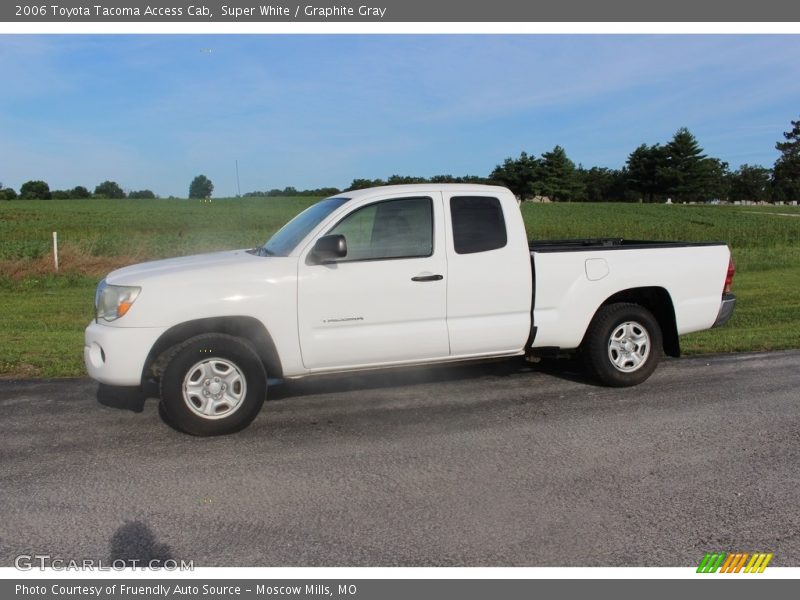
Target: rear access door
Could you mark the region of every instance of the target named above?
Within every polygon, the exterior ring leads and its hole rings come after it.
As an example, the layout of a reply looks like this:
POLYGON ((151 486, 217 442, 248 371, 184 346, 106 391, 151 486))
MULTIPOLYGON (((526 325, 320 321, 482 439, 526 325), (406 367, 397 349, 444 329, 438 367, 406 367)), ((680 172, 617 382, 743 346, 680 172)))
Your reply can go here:
POLYGON ((526 235, 515 199, 487 191, 478 193, 445 192, 444 205, 448 233, 447 246, 448 278, 447 283, 447 321, 452 356, 488 355, 514 353, 522 350, 530 334, 532 293, 532 274, 526 235))

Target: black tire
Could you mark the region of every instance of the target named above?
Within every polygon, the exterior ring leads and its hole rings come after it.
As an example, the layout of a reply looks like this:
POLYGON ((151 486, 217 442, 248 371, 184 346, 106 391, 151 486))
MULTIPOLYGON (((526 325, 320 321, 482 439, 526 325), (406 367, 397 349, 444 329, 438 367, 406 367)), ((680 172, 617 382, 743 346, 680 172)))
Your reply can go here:
POLYGON ((650 311, 639 305, 627 303, 616 303, 601 307, 595 315, 587 331, 581 350, 584 363, 591 375, 607 386, 624 387, 636 385, 648 379, 656 368, 663 352, 663 340, 660 326, 650 311))
POLYGON ((161 405, 165 418, 176 428, 191 435, 208 436, 229 434, 241 430, 251 423, 259 412, 266 397, 267 377, 264 366, 256 351, 247 340, 225 334, 204 334, 192 338, 177 347, 169 358, 160 380, 161 405))

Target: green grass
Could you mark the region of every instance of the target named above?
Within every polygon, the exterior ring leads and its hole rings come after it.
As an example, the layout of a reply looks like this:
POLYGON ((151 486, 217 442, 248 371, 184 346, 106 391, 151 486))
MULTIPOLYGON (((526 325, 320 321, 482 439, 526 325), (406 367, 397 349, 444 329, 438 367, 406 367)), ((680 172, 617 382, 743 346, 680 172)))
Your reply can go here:
POLYGON ((612 236, 633 239, 686 240, 700 241, 717 240, 724 241, 737 250, 745 248, 800 247, 800 208, 789 206, 767 207, 643 204, 584 204, 556 203, 539 205, 529 204, 523 205, 523 215, 530 237, 540 239, 558 239, 564 237, 605 237, 612 236), (795 218, 774 213, 795 214, 795 218))
MULTIPOLYGON (((83 330, 90 319, 95 285, 105 272, 118 265, 150 259, 224 249, 251 247, 263 242, 286 221, 315 200, 308 198, 274 198, 211 201, 162 200, 0 201, 0 376, 83 376, 82 356, 83 330), (63 260, 60 274, 51 273, 51 231, 58 231, 63 260)), ((625 204, 527 204, 521 209, 531 239, 619 236, 634 239, 692 240, 723 240, 732 246, 737 267, 734 289, 739 299, 733 319, 726 327, 681 338, 685 353, 699 353, 800 348, 800 218, 775 213, 800 214, 799 207, 677 206, 625 204)))
POLYGON ((266 199, 218 200, 207 202, 196 200, 81 200, 0 202, 0 259, 34 258, 48 254, 52 244, 52 231, 58 231, 60 245, 70 246, 89 256, 131 256, 147 258, 183 255, 223 248, 252 247, 265 241, 271 234, 301 210, 316 200, 309 198, 271 198, 266 199))
POLYGON ((79 276, 67 277, 48 276, 41 278, 30 278, 19 281, 12 281, 7 278, 0 279, 0 331, 3 335, 0 350, 0 376, 28 376, 57 377, 86 375, 82 362, 83 330, 93 316, 93 297, 97 279, 79 276))

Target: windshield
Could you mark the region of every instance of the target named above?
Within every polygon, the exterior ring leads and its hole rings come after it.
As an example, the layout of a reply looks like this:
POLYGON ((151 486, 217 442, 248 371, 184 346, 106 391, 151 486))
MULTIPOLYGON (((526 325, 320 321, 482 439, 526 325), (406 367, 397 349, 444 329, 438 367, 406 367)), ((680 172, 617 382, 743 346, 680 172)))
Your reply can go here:
POLYGON ((296 216, 270 238, 265 245, 257 249, 258 255, 279 256, 288 256, 300 242, 323 220, 336 209, 349 200, 349 198, 336 197, 323 200, 311 206, 296 216))

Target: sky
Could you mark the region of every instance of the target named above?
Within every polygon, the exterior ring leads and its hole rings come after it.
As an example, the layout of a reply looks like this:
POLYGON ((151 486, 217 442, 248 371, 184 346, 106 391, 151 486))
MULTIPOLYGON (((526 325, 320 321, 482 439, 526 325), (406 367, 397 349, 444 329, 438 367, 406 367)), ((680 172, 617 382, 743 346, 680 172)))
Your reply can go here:
POLYGON ((330 186, 345 188, 355 178, 385 178, 391 175, 487 175, 505 159, 525 151, 536 156, 560 144, 577 165, 620 168, 638 144, 666 143, 678 128, 688 126, 706 152, 737 167, 744 163, 771 166, 778 155, 774 144, 800 115, 800 35, 277 35, 0 35, 0 182, 17 190, 26 180, 43 179, 54 189, 94 186, 109 178, 128 190, 152 189, 157 195, 186 197, 191 178, 202 173, 214 181, 216 197, 237 195, 237 160, 241 193, 290 186, 302 189, 330 186))

